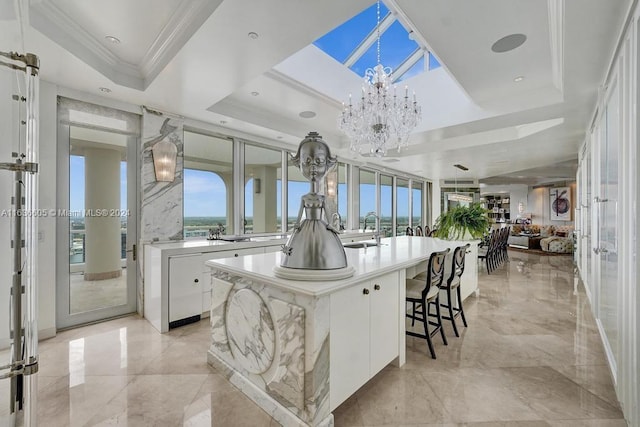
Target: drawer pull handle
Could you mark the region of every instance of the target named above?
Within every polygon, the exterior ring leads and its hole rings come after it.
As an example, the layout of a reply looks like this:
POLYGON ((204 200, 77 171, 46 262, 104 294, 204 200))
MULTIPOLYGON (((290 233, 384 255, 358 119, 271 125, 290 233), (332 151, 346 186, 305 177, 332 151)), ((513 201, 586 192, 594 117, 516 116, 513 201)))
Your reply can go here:
POLYGON ((374 290, 380 290, 380 286, 379 284, 375 284, 374 286, 374 290))
POLYGON ((195 284, 196 283, 199 283, 199 279, 194 279, 195 284))
POLYGON ((240 254, 236 253, 235 252, 234 257, 238 257, 239 255, 240 254))
POLYGON ((363 290, 363 294, 366 295, 368 295, 370 293, 369 289, 365 288, 363 290))

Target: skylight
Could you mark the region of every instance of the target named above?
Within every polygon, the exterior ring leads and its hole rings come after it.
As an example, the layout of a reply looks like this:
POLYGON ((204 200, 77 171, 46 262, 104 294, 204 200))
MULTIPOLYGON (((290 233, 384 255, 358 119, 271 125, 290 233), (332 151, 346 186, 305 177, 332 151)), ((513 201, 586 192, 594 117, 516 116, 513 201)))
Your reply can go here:
MULTIPOLYGON (((376 23, 376 3, 315 41, 314 45, 332 57, 346 66, 359 76, 363 76, 367 68, 372 68, 377 64, 376 23)), ((440 67, 440 65, 434 56, 419 46, 417 42, 409 37, 409 32, 390 12, 382 2, 380 8, 381 23, 380 28, 380 62, 386 67, 391 67, 393 71, 394 81, 398 82, 422 72, 440 67), (425 65, 425 55, 429 59, 425 65)))

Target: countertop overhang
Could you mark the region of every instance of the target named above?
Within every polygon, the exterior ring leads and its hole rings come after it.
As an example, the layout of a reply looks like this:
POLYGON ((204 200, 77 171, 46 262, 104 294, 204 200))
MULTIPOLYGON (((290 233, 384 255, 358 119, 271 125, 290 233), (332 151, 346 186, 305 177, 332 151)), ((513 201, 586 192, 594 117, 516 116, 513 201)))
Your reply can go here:
POLYGON ((315 297, 319 297, 386 273, 408 268, 428 259, 432 252, 450 249, 469 243, 476 244, 480 241, 450 241, 433 238, 417 236, 403 236, 381 239, 381 245, 372 247, 356 249, 345 249, 348 265, 354 267, 355 271, 354 275, 348 278, 330 281, 298 281, 279 278, 275 274, 273 268, 280 265, 281 252, 240 256, 242 257, 209 260, 204 263, 212 269, 232 274, 237 274, 288 291, 315 297))

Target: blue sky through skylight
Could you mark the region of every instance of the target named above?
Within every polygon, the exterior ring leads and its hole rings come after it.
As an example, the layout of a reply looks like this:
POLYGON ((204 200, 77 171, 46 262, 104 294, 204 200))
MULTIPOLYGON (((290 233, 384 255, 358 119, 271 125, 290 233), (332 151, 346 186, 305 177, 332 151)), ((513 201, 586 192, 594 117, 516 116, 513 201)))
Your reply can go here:
MULTIPOLYGON (((376 22, 377 4, 375 3, 368 8, 315 41, 314 45, 338 61, 344 64, 351 55, 367 36, 376 30, 376 22)), ((399 21, 395 20, 380 36, 380 61, 383 66, 390 67, 394 71, 410 57, 420 46, 415 41, 409 38, 409 33, 399 21)), ((367 68, 373 68, 377 63, 377 44, 375 41, 361 57, 357 59, 350 69, 359 76, 363 76, 367 68)), ((422 58, 401 76, 394 76, 400 81, 416 75, 427 70, 424 58, 422 58)), ((439 67, 440 65, 433 55, 429 54, 428 69, 431 70, 439 67)), ((390 13, 389 9, 381 2, 380 7, 380 16, 381 22, 390 13)))

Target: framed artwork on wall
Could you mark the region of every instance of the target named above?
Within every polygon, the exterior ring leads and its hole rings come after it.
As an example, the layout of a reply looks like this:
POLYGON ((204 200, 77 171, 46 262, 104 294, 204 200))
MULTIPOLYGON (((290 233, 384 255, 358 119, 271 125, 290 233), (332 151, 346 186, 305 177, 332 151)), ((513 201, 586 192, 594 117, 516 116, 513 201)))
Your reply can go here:
POLYGON ((571 221, 571 187, 558 187, 549 189, 549 203, 550 211, 549 216, 552 221, 571 221))

